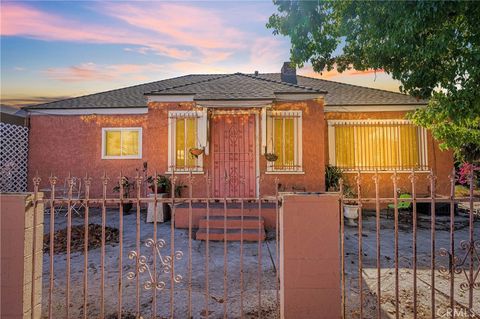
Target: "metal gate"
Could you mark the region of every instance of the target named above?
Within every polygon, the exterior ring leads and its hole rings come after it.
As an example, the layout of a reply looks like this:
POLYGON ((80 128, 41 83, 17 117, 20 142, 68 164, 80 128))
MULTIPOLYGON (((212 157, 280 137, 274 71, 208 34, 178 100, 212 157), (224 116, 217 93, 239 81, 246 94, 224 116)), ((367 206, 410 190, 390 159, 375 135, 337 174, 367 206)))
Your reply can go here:
POLYGON ((255 141, 255 114, 236 115, 228 114, 214 114, 212 120, 213 162, 214 196, 219 197, 256 197, 256 177, 255 166, 256 162, 255 141))
POLYGON ((478 213, 480 205, 480 198, 474 196, 474 174, 469 175, 469 195, 462 197, 455 197, 456 176, 453 170, 450 180, 450 196, 439 196, 436 191, 436 178, 432 173, 422 176, 413 170, 407 178, 410 188, 404 191, 404 196, 398 194, 400 175, 395 172, 391 174, 392 195, 386 198, 380 197, 380 188, 387 186, 380 182, 378 173, 368 175, 358 173, 353 184, 357 194, 348 198, 342 181, 341 186, 341 209, 358 208, 358 221, 353 226, 341 219, 342 289, 343 318, 479 318, 480 314, 480 222, 478 213), (429 194, 418 195, 417 186, 420 178, 428 178, 429 194), (362 188, 370 183, 374 184, 375 197, 362 197, 362 188), (373 179, 366 178, 373 175, 373 179))
MULTIPOLYGON (((127 183, 125 177, 111 178, 107 176, 78 178, 69 176, 63 180, 53 176, 46 182, 34 177, 35 212, 34 219, 42 218, 44 212, 37 209, 39 202, 46 205, 45 234, 34 234, 35 240, 44 239, 43 288, 43 316, 50 318, 209 318, 279 318, 279 281, 278 210, 278 196, 234 198, 208 196, 204 198, 193 198, 192 184, 203 183, 210 189, 211 177, 207 175, 199 178, 191 175, 170 176, 172 193, 167 197, 159 196, 156 183, 150 198, 143 195, 145 179, 138 175, 127 183), (206 222, 207 233, 204 240, 195 240, 199 213, 206 222), (188 197, 175 197, 175 186, 181 181, 189 187, 188 197), (240 230, 238 241, 228 240, 232 224, 240 230), (147 204, 153 211, 153 225, 145 222, 147 204), (89 194, 96 184, 101 186, 102 195, 93 197, 89 194), (181 219, 187 220, 187 229, 176 228, 181 219), (170 222, 156 223, 165 218, 169 209, 171 217, 170 222), (43 200, 39 195, 40 189, 48 192, 43 200), (266 229, 266 239, 264 226, 273 224, 274 228, 266 229), (117 193, 111 193, 111 188, 117 185, 117 193), (134 191, 129 194, 130 185, 134 184, 134 191), (222 240, 217 237, 219 233, 225 235, 222 240), (199 210, 199 205, 204 208, 203 215, 199 210)), ((33 271, 42 266, 33 264, 33 271)), ((32 292, 37 283, 33 282, 32 292)))

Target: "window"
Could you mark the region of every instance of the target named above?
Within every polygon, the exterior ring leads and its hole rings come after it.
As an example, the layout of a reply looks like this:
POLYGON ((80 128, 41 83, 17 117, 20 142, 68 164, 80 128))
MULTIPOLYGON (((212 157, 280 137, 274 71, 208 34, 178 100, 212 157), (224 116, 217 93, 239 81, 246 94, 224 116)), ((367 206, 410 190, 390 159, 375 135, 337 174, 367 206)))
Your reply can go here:
POLYGON ((142 156, 142 128, 102 128, 102 159, 140 159, 142 156))
POLYGON ((267 167, 267 171, 274 172, 278 172, 282 171, 287 172, 302 172, 302 156, 301 152, 302 132, 302 111, 271 111, 267 113, 267 152, 277 155, 277 160, 273 162, 268 162, 267 167))
POLYGON ((329 121, 329 150, 330 164, 346 170, 409 170, 413 169, 422 170, 428 169, 426 142, 426 130, 416 126, 405 120, 380 120, 376 121, 329 121))
POLYGON ((206 113, 194 111, 171 111, 169 114, 169 166, 168 171, 172 172, 172 167, 177 172, 199 172, 203 171, 203 153, 197 157, 193 156, 189 151, 193 148, 203 148, 206 152, 206 134, 203 132, 206 131, 206 113))

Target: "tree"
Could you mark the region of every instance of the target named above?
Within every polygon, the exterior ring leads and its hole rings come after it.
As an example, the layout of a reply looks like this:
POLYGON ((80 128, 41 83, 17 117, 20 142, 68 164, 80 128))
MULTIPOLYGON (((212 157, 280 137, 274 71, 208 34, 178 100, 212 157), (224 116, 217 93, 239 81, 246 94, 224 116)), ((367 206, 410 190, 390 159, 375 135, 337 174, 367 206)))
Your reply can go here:
POLYGON ((458 159, 470 161, 480 160, 480 5, 474 1, 317 1, 273 0, 279 11, 270 17, 266 27, 273 29, 273 33, 291 37, 291 61, 301 67, 307 62, 311 63, 315 71, 332 70, 335 66, 340 73, 351 68, 358 70, 381 69, 402 83, 400 90, 415 97, 429 100, 428 106, 409 115, 416 124, 428 128, 434 137, 441 142, 440 147, 454 151, 458 159))

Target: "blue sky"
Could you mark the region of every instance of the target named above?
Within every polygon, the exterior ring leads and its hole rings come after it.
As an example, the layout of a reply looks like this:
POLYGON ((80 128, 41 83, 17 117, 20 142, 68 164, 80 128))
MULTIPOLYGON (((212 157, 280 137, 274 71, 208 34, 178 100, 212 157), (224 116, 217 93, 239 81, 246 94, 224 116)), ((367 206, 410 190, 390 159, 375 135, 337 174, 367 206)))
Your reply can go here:
MULTIPOLYGON (((271 1, 197 1, 193 2, 97 1, 1 1, 1 96, 3 104, 19 105, 97 92, 192 73, 264 72, 278 72, 283 61, 289 60, 289 39, 274 35, 265 26, 269 16, 276 10, 271 1)), ((359 72, 353 71, 342 74, 327 72, 322 75, 314 73, 308 65, 298 73, 337 81, 397 91, 399 84, 384 73, 359 72)))

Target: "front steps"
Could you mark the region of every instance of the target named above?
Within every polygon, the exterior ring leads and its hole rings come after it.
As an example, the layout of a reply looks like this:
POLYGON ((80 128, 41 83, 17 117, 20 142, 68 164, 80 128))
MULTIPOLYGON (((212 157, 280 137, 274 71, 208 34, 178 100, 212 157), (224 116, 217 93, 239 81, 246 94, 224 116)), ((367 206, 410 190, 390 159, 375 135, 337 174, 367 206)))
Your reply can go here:
POLYGON ((224 216, 214 215, 209 217, 208 221, 206 217, 199 220, 199 228, 196 233, 196 240, 207 240, 207 228, 208 230, 208 240, 217 241, 241 241, 262 241, 266 239, 265 226, 265 221, 263 217, 251 216, 243 216, 243 227, 242 224, 242 216, 224 216))

